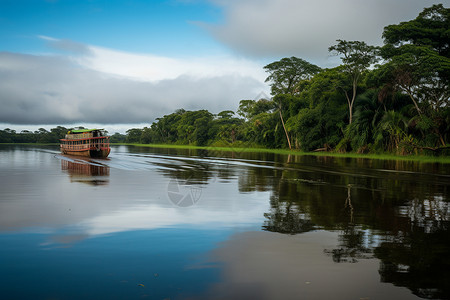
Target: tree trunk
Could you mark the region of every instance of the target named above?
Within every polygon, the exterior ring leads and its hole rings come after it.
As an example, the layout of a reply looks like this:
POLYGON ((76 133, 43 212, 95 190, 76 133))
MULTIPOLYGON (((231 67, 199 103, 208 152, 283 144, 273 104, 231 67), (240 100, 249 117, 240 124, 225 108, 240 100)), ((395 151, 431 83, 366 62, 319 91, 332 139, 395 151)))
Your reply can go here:
MULTIPOLYGON (((352 99, 353 100, 349 101, 349 124, 352 124, 352 120, 353 110, 352 111, 353 106, 356 96, 357 85, 359 74, 358 76, 354 78, 353 83, 353 88, 352 99)), ((347 99, 348 101, 348 96, 347 99)))
POLYGON ((282 116, 281 109, 280 107, 279 111, 280 117, 282 124, 283 127, 285 132, 289 147, 290 151, 292 149, 291 146, 291 145, 290 141, 289 136, 285 127, 284 121, 282 116))
POLYGON ((233 128, 231 132, 231 138, 233 145, 236 139, 235 130, 234 128, 233 128))
POLYGON ((405 89, 407 93, 410 97, 411 101, 412 100, 419 115, 420 116, 421 116, 421 112, 420 108, 419 108, 417 103, 414 98, 411 91, 407 88, 405 88, 405 89))
POLYGON ((352 124, 352 107, 353 101, 352 104, 349 105, 349 124, 352 124))
POLYGON ((352 100, 351 101, 348 95, 348 92, 346 91, 342 88, 342 90, 343 90, 348 103, 349 113, 349 124, 353 123, 352 122, 352 109, 355 96, 355 92, 353 92, 352 100))

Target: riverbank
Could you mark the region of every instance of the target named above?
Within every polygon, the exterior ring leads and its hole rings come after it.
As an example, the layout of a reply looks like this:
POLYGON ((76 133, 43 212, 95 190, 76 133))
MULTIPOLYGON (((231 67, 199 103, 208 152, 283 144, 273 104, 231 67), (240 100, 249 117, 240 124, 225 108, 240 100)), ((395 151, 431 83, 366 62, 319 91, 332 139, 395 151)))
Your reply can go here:
POLYGON ((219 152, 253 152, 282 154, 319 156, 324 156, 348 158, 364 158, 369 159, 392 160, 413 161, 417 161, 427 163, 437 163, 450 164, 450 156, 443 156, 439 157, 420 155, 407 155, 383 154, 369 154, 347 153, 325 152, 304 152, 295 150, 283 149, 254 148, 250 147, 222 147, 200 146, 183 145, 163 144, 147 144, 125 143, 112 144, 115 145, 124 145, 144 147, 181 149, 188 149, 205 150, 219 152))
MULTIPOLYGON (((426 163, 435 163, 450 164, 450 156, 441 156, 437 157, 433 156, 417 155, 397 155, 388 153, 380 154, 369 154, 347 153, 325 152, 306 152, 294 150, 284 149, 257 148, 249 147, 222 147, 200 146, 165 144, 150 144, 128 143, 111 143, 111 145, 119 145, 160 148, 185 149, 204 150, 218 152, 251 152, 270 153, 288 155, 298 155, 321 156, 347 158, 378 159, 385 160, 416 161, 426 163)), ((45 146, 60 145, 53 143, 0 143, 0 145, 32 145, 45 146)))

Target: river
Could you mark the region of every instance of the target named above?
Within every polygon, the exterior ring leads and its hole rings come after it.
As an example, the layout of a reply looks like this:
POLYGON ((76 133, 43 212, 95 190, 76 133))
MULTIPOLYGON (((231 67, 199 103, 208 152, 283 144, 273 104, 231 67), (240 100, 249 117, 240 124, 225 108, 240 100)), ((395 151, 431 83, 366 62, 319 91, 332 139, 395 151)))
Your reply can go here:
POLYGON ((263 153, 170 149, 126 146, 113 146, 109 159, 87 159, 60 155, 57 146, 0 145, 0 298, 5 299, 419 299, 450 299, 450 207, 450 165, 417 162, 286 155, 263 153))

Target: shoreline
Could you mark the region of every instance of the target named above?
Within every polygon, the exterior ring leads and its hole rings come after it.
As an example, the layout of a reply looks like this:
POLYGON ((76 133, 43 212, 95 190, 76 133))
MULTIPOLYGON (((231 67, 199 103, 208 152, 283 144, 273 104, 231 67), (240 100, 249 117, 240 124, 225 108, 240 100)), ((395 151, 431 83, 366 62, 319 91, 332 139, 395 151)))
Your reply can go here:
POLYGON ((450 156, 440 156, 410 155, 404 156, 386 153, 387 154, 369 154, 347 153, 323 152, 306 152, 294 150, 284 149, 257 148, 245 147, 223 147, 201 146, 182 145, 162 144, 149 144, 127 143, 114 143, 110 145, 118 145, 133 146, 155 148, 187 149, 232 152, 251 152, 270 153, 288 155, 312 156, 321 157, 319 156, 343 158, 356 158, 371 159, 390 160, 413 161, 428 163, 435 163, 450 164, 450 156))
MULTIPOLYGON (((165 144, 150 144, 128 143, 109 143, 113 146, 132 146, 154 148, 184 149, 199 150, 204 150, 222 152, 249 152, 270 153, 286 155, 312 156, 321 157, 352 158, 361 159, 395 160, 393 161, 412 161, 424 163, 433 163, 450 164, 450 156, 441 156, 409 155, 402 156, 388 153, 380 154, 339 153, 333 152, 306 152, 294 150, 284 149, 257 148, 247 147, 224 147, 202 146, 183 145, 165 144)), ((23 145, 46 146, 57 146, 60 144, 50 143, 0 143, 0 145, 23 145)))

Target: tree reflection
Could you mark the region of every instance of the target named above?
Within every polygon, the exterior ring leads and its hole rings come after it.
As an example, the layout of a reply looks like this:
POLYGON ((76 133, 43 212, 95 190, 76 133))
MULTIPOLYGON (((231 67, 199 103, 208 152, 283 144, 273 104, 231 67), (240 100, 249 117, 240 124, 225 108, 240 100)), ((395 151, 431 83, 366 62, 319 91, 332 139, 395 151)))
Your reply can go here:
POLYGON ((331 250, 331 252, 334 262, 349 262, 354 263, 358 261, 358 259, 366 259, 371 257, 372 249, 368 246, 371 244, 370 237, 361 225, 354 224, 354 208, 352 204, 351 192, 353 185, 351 184, 347 184, 347 197, 345 201, 344 210, 348 215, 349 221, 348 226, 345 226, 341 233, 339 238, 340 242, 340 248, 331 250))
POLYGON ((353 217, 353 206, 351 200, 351 189, 352 185, 350 184, 348 184, 347 187, 347 197, 345 202, 344 209, 349 211, 350 217, 350 221, 352 224, 354 220, 353 217))
POLYGON ((314 225, 307 217, 304 213, 301 213, 300 209, 297 204, 291 201, 286 203, 270 200, 274 202, 270 213, 265 213, 264 215, 267 220, 264 222, 263 229, 269 231, 290 234, 294 234, 298 233, 307 232, 314 229, 314 225))
POLYGON ((450 298, 449 288, 445 285, 450 281, 450 209, 449 204, 450 194, 448 172, 441 164, 424 164, 412 162, 303 156, 289 156, 255 153, 240 153, 233 156, 232 161, 245 162, 245 166, 238 164, 227 168, 200 160, 196 163, 184 161, 179 168, 162 171, 172 178, 194 178, 197 182, 210 183, 214 177, 225 180, 237 177, 239 192, 244 193, 263 191, 270 191, 270 210, 264 214, 263 230, 288 234, 298 234, 319 229, 339 232, 339 242, 336 248, 325 250, 325 254, 330 256, 335 263, 355 263, 361 260, 375 257, 380 260, 380 276, 382 281, 409 288, 417 296, 425 298, 450 298))
POLYGON ((214 168, 207 162, 203 161, 201 162, 180 158, 169 158, 167 159, 162 159, 158 162, 153 162, 153 164, 157 166, 159 171, 170 178, 175 179, 181 182, 186 185, 206 185, 211 179, 216 177, 214 168))
POLYGON ((450 299, 450 289, 448 285, 450 281, 450 267, 449 250, 450 244, 449 225, 449 203, 439 196, 429 199, 414 199, 407 205, 399 208, 399 218, 407 219, 410 227, 406 230, 399 230, 389 235, 385 236, 383 241, 375 250, 375 256, 381 260, 380 267, 381 282, 391 282, 399 286, 406 286, 419 297, 432 299, 450 299))
POLYGON ((407 287, 415 294, 420 297, 431 299, 450 299, 450 289, 448 284, 450 281, 450 263, 449 254, 450 236, 448 232, 448 228, 437 229, 431 233, 425 232, 424 227, 413 226, 411 231, 399 233, 395 236, 389 237, 390 241, 386 241, 380 244, 375 250, 375 256, 381 260, 379 273, 380 272, 381 282, 390 282, 398 286, 403 286, 407 287))
MULTIPOLYGON (((411 169, 418 172, 418 166, 409 162, 405 163, 387 164, 393 171, 380 174, 373 170, 385 167, 370 161, 371 166, 361 172, 370 163, 366 160, 359 162, 351 161, 341 165, 341 161, 328 158, 321 172, 309 172, 310 164, 303 164, 294 158, 291 162, 286 160, 283 171, 267 169, 247 172, 240 175, 240 189, 248 191, 261 189, 262 178, 251 178, 262 175, 265 184, 269 184, 272 194, 270 198, 271 208, 269 212, 265 213, 264 230, 288 234, 297 234, 320 228, 340 231, 338 248, 324 250, 337 263, 354 263, 361 259, 376 258, 380 259, 380 275, 382 281, 409 288, 418 297, 450 299, 449 289, 446 285, 450 280, 450 244, 449 225, 450 215, 448 191, 449 184, 439 176, 434 177, 421 170, 420 176, 408 172, 411 169), (291 170, 293 164, 301 165, 298 170, 291 170), (330 164, 339 166, 328 172, 330 164), (358 169, 358 163, 364 167, 358 169)), ((442 172, 432 165, 432 171, 442 172)))
POLYGON ((372 257, 372 247, 366 246, 367 242, 370 237, 363 231, 361 227, 354 225, 350 225, 344 229, 341 233, 339 237, 339 241, 340 243, 338 248, 329 250, 329 249, 324 250, 325 253, 332 256, 333 261, 337 263, 356 263, 360 259, 367 259, 372 257))

